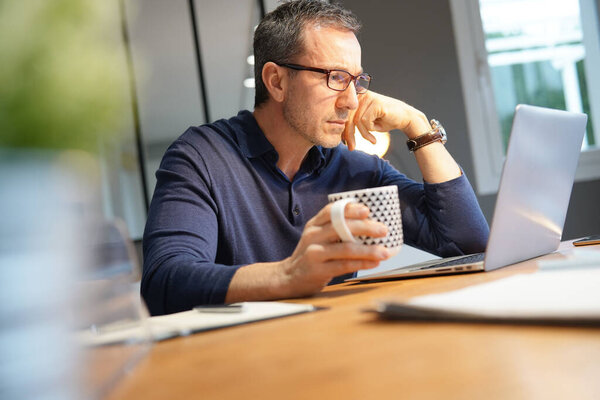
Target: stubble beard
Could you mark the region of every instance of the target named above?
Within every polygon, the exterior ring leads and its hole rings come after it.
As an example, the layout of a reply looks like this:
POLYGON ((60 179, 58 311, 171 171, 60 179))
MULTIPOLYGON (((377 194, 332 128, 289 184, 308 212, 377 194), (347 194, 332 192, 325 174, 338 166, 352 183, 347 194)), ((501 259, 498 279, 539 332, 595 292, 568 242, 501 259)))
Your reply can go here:
MULTIPOLYGON (((334 137, 333 135, 324 133, 320 134, 320 124, 326 124, 327 120, 318 122, 314 124, 310 124, 314 122, 305 110, 289 101, 287 101, 283 106, 283 117, 292 129, 298 133, 303 138, 314 145, 326 148, 332 148, 337 146, 341 141, 341 134, 342 132, 334 137)), ((327 119, 347 119, 347 114, 345 115, 336 115, 335 117, 327 119)))

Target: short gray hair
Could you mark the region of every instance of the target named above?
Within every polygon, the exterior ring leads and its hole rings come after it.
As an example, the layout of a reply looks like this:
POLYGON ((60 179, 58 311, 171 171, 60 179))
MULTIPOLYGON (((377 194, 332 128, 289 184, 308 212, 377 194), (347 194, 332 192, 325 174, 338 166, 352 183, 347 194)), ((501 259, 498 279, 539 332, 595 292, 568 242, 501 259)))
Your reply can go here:
POLYGON ((265 64, 270 61, 278 63, 289 63, 304 50, 303 45, 303 29, 309 24, 324 27, 331 27, 350 31, 356 34, 359 30, 361 25, 356 16, 350 11, 336 4, 332 4, 318 0, 295 0, 284 3, 265 16, 255 30, 253 46, 255 61, 254 71, 255 77, 255 108, 266 102, 270 96, 262 79, 262 70, 265 64))

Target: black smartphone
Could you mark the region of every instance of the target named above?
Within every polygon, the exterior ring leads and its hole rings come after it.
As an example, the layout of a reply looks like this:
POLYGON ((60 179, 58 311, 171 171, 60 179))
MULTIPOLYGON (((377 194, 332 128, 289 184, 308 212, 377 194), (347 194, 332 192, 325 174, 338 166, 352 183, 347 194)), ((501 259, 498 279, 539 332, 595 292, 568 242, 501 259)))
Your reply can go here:
POLYGON ((574 246, 580 246, 591 245, 600 244, 600 234, 595 234, 597 235, 591 235, 575 241, 573 243, 574 246))

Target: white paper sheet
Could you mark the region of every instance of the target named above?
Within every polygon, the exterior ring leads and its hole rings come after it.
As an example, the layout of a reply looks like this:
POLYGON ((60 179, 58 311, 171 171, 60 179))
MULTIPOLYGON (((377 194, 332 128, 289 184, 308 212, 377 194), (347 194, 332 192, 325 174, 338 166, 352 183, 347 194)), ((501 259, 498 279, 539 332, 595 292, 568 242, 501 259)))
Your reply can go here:
POLYGON ((151 317, 140 323, 130 324, 126 322, 119 325, 102 327, 95 330, 88 330, 77 333, 80 341, 86 345, 93 346, 149 340, 161 340, 177 336, 182 336, 201 331, 242 324, 255 321, 314 311, 315 307, 311 305, 280 302, 244 302, 241 312, 232 313, 204 312, 193 310, 162 316, 151 317))
POLYGON ((517 275, 495 281, 440 294, 416 297, 404 304, 410 306, 416 306, 457 313, 465 313, 490 317, 513 318, 529 318, 574 319, 580 318, 591 319, 600 319, 600 268, 589 269, 561 270, 517 275))

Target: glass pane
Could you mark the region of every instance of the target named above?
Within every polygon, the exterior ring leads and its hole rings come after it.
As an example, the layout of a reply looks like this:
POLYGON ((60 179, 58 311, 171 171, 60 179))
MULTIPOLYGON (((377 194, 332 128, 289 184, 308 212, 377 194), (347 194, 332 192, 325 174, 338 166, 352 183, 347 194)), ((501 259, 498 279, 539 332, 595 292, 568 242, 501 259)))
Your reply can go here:
POLYGON ((128 31, 133 61, 133 76, 135 80, 141 135, 143 139, 145 169, 149 200, 152 195, 156 181, 155 173, 168 146, 190 126, 199 125, 205 122, 202 98, 189 3, 185 0, 168 1, 158 0, 126 0, 125 5, 128 31))
POLYGON ((122 96, 121 124, 117 133, 109 137, 103 138, 99 144, 100 152, 100 163, 102 182, 102 202, 105 219, 110 220, 118 218, 126 222, 128 231, 132 238, 141 239, 143 232, 146 215, 142 175, 138 150, 136 145, 135 124, 132 109, 132 101, 129 80, 126 46, 122 33, 121 21, 124 17, 118 2, 107 2, 110 12, 110 31, 107 29, 107 39, 115 41, 117 50, 115 56, 116 62, 114 68, 125 77, 127 84, 122 86, 118 95, 122 96))
POLYGON ((210 113, 209 118, 211 122, 221 118, 230 118, 243 109, 252 110, 254 102, 254 69, 253 65, 252 48, 254 29, 258 24, 261 18, 258 3, 254 0, 222 0, 218 2, 211 0, 195 0, 196 19, 198 24, 200 45, 204 67, 206 91, 210 113))
MULTIPOLYGON (((505 149, 508 142, 515 106, 522 103, 591 114, 584 65, 585 51, 578 0, 480 0, 480 8, 497 110, 500 120, 505 149)), ((587 132, 583 148, 596 145, 591 120, 587 124, 587 132)))

